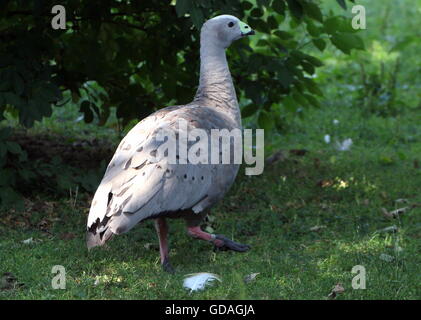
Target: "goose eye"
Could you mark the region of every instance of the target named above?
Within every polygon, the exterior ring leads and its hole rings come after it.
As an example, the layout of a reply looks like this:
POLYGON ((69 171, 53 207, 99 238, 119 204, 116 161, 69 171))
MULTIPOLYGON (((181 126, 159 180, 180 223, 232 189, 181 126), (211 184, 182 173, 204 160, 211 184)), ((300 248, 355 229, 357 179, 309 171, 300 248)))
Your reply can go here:
POLYGON ((229 26, 230 28, 234 26, 234 22, 229 22, 228 24, 228 28, 229 26))

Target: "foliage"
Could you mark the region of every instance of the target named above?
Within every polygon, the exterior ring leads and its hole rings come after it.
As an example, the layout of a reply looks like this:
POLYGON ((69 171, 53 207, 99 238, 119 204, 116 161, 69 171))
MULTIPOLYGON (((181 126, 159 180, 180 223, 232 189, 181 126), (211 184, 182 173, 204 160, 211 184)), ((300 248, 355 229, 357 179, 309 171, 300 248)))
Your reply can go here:
MULTIPOLYGON (((323 95, 313 78, 316 69, 324 64, 319 59, 304 52, 305 45, 312 44, 322 52, 329 41, 348 54, 352 48, 363 49, 362 41, 344 17, 331 14, 324 15, 316 1, 304 0, 287 0, 230 1, 224 0, 202 1, 183 0, 167 1, 67 0, 63 4, 66 10, 67 30, 54 30, 51 26, 52 14, 51 9, 56 3, 51 0, 7 0, 0 3, 0 121, 4 116, 4 111, 18 119, 22 125, 29 127, 44 117, 51 117, 52 105, 65 105, 70 99, 78 104, 86 122, 91 123, 96 117, 100 126, 109 118, 111 107, 115 107, 117 116, 126 124, 131 120, 145 117, 155 109, 177 103, 182 104, 190 101, 197 82, 199 55, 199 30, 205 19, 221 13, 232 14, 248 22, 259 34, 254 40, 244 40, 235 44, 235 49, 229 52, 232 71, 242 101, 243 117, 256 116, 259 127, 283 129, 287 114, 294 116, 301 113, 308 105, 319 106, 318 97, 323 95), (304 39, 297 39, 300 34, 305 34, 304 39), (63 92, 67 98, 63 102, 63 92)), ((26 159, 23 152, 14 162, 7 161, 8 154, 19 154, 19 147, 10 142, 3 142, 0 157, 3 169, 10 176, 4 192, 10 192, 15 186, 16 177, 23 174, 28 176, 28 165, 24 171, 17 167, 23 167, 26 159), (10 168, 3 167, 7 163, 14 163, 10 168)), ((337 1, 344 7, 345 1, 337 1)))
MULTIPOLYGON (((309 42, 323 51, 329 41, 348 54, 352 48, 363 49, 362 41, 351 27, 350 22, 341 16, 324 15, 316 2, 308 0, 260 0, 255 2, 218 0, 208 1, 179 0, 175 2, 161 1, 121 1, 112 0, 66 1, 67 30, 54 30, 49 26, 53 15, 50 11, 55 2, 36 0, 27 1, 10 0, 2 2, 0 28, 2 35, 0 50, 1 72, 0 111, 9 110, 19 116, 20 123, 30 127, 33 122, 51 114, 51 103, 57 103, 61 97, 60 90, 71 90, 74 102, 78 102, 87 122, 91 122, 94 113, 104 120, 108 117, 110 106, 117 106, 117 116, 124 119, 125 123, 134 118, 142 118, 155 109, 175 103, 187 103, 192 97, 197 78, 198 66, 199 29, 206 18, 222 13, 233 14, 248 22, 260 35, 251 43, 247 40, 237 43, 235 49, 230 51, 233 73, 242 98, 250 99, 244 108, 244 116, 260 113, 263 119, 267 112, 277 115, 269 118, 275 121, 275 125, 281 125, 279 103, 288 97, 286 111, 296 113, 298 109, 313 105, 318 106, 317 98, 321 93, 312 77, 322 64, 320 60, 303 52, 304 46, 309 42), (97 89, 86 86, 87 81, 96 81, 97 89), (88 98, 81 98, 81 91, 88 92, 88 98), (304 39, 296 39, 304 30, 304 39)), ((266 121, 262 119, 258 122, 266 126, 266 121)), ((338 1, 343 7, 346 1, 338 1)))

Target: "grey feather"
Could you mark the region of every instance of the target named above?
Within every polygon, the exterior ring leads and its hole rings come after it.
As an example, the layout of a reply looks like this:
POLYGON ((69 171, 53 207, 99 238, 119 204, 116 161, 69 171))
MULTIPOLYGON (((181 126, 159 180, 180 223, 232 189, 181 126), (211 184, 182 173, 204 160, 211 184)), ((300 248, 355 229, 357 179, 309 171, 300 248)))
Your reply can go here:
POLYGON ((215 57, 209 53, 209 44, 203 41, 209 31, 203 26, 201 36, 201 71, 199 87, 193 102, 187 105, 167 107, 152 114, 137 124, 121 141, 94 196, 87 223, 88 235, 88 246, 101 245, 113 235, 126 232, 143 220, 156 216, 164 212, 168 213, 190 209, 193 215, 208 209, 221 199, 231 186, 237 174, 239 165, 235 164, 169 164, 167 158, 162 158, 152 162, 150 153, 154 154, 161 144, 156 138, 159 128, 178 133, 177 119, 185 119, 189 124, 189 130, 200 127, 210 133, 211 129, 228 129, 241 128, 241 117, 234 88, 224 52, 215 57))

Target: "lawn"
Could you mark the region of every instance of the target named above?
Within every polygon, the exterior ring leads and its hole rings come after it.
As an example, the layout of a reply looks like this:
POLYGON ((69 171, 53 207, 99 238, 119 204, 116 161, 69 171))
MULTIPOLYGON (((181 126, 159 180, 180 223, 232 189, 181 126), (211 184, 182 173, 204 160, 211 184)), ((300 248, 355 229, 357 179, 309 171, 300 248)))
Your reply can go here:
POLYGON ((161 271, 155 231, 151 221, 140 225, 127 234, 113 239, 106 248, 100 248, 88 252, 85 246, 84 230, 92 194, 80 193, 58 199, 44 195, 26 200, 25 210, 18 212, 10 211, 2 214, 0 246, 1 253, 0 268, 1 272, 10 272, 18 279, 14 289, 0 290, 0 299, 317 299, 325 299, 338 282, 346 289, 335 299, 421 299, 419 267, 421 263, 421 217, 420 170, 417 164, 421 149, 421 132, 414 113, 409 112, 397 120, 384 120, 374 116, 368 118, 350 108, 344 108, 338 116, 334 106, 312 111, 307 120, 297 121, 294 131, 283 144, 284 158, 266 167, 262 176, 248 177, 241 171, 234 187, 219 206, 215 208, 205 226, 252 246, 251 250, 244 254, 229 252, 214 253, 210 244, 190 239, 186 234, 183 221, 171 221, 171 260, 177 272, 174 276, 161 271), (203 291, 191 293, 182 287, 184 275, 196 272, 211 272, 219 275, 223 281, 203 291), (337 151, 333 142, 326 144, 323 140, 324 133, 335 132, 338 136, 351 137, 354 142, 349 151, 337 151), (52 289, 51 282, 54 276, 51 270, 54 265, 63 265, 66 271, 66 290, 52 289), (364 266, 366 271, 366 289, 353 289, 351 283, 355 275, 351 271, 354 265, 364 266), (382 207, 389 211, 408 206, 413 208, 395 218, 385 217, 382 207), (243 278, 252 273, 260 273, 253 282, 245 283, 243 278), (32 238, 31 244, 22 242, 32 238), (340 122, 336 125, 331 122, 335 119, 340 122))

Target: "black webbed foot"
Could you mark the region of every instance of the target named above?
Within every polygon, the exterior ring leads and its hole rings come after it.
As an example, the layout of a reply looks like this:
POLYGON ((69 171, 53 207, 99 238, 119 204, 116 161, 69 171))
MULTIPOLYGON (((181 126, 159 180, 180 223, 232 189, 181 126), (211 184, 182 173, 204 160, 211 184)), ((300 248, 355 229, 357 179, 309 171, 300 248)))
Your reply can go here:
POLYGON ((167 272, 171 274, 175 274, 175 269, 172 267, 171 263, 170 263, 168 258, 165 258, 164 262, 162 263, 162 267, 165 272, 167 272))

